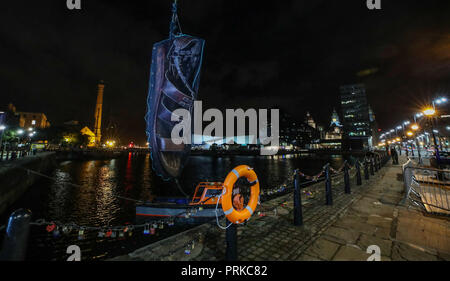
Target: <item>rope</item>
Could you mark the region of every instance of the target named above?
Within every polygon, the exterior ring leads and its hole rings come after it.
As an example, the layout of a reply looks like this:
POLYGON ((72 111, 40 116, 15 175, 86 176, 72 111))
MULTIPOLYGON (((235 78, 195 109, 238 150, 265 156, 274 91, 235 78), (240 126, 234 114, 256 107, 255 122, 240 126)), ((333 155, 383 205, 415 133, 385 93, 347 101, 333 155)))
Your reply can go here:
POLYGON ((218 210, 218 204, 223 194, 224 193, 221 193, 218 198, 218 200, 217 200, 215 209, 216 219, 217 226, 222 229, 225 230, 230 227, 233 223, 230 222, 230 224, 228 226, 224 227, 222 225, 221 226, 219 222, 217 208, 218 210))
POLYGON ((187 198, 189 198, 189 195, 186 194, 182 188, 178 180, 178 178, 175 178, 174 180, 177 187, 180 192, 187 198))

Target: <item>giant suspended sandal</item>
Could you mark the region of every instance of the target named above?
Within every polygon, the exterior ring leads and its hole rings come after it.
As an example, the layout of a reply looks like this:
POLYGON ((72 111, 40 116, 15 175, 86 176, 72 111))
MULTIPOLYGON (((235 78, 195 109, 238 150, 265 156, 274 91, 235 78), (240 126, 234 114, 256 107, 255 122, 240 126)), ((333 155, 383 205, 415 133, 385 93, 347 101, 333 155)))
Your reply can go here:
POLYGON ((153 45, 149 91, 147 100, 148 104, 146 118, 147 127, 146 131, 152 158, 152 163, 154 171, 165 180, 173 179, 179 177, 190 154, 190 144, 176 144, 172 142, 171 135, 172 130, 179 121, 171 121, 172 113, 177 109, 187 109, 192 115, 194 100, 197 98, 202 57, 205 41, 199 38, 183 34, 181 32, 176 11, 176 2, 174 2, 169 38, 153 45))
MULTIPOLYGON (((173 121, 174 111, 178 109, 184 109, 190 112, 192 117, 194 101, 197 97, 199 84, 199 77, 205 40, 199 38, 182 34, 177 15, 176 0, 173 5, 169 39, 153 44, 149 91, 147 101, 148 105, 146 117, 147 126, 146 130, 152 159, 152 165, 155 172, 165 180, 173 179, 180 191, 184 193, 179 184, 178 179, 190 154, 191 144, 175 144, 171 138, 172 131, 179 121, 173 121)), ((136 205, 136 216, 142 216, 170 218, 196 222, 226 215, 231 222, 239 224, 249 219, 256 207, 259 197, 259 185, 256 175, 252 169, 244 165, 236 167, 227 177, 225 183, 217 182, 203 182, 199 183, 192 198, 158 198, 153 202, 136 205), (238 194, 233 199, 233 187, 238 178, 244 176, 252 184, 250 201, 244 210, 242 195, 238 194), (225 210, 218 209, 219 205, 225 210)))

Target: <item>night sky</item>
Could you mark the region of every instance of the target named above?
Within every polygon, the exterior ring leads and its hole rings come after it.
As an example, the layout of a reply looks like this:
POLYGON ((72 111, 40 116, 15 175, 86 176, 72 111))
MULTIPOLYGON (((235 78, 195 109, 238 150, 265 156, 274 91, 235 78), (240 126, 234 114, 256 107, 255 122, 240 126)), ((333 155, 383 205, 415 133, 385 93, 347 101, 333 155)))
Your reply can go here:
MULTIPOLYGON (((382 10, 367 10, 366 0, 327 1, 313 0, 305 1, 179 0, 179 18, 184 33, 205 38, 206 44, 200 82, 199 99, 204 101, 204 108, 257 108, 280 107, 302 121, 307 110, 324 125, 328 125, 332 108, 338 106, 339 86, 348 83, 365 83, 369 102, 375 112, 380 128, 389 129, 413 112, 431 97, 450 93, 450 0, 404 1, 382 0, 382 10), (356 74, 364 69, 372 69, 371 74, 363 76, 356 74)), ((145 143, 145 116, 152 45, 168 36, 171 0, 138 1, 82 0, 82 10, 67 10, 66 0, 43 0, 39 1, 10 1, 3 3, 0 12, 0 78, 2 107, 12 101, 20 111, 44 112, 53 125, 69 120, 78 120, 92 126, 96 97, 96 84, 100 79, 105 81, 103 124, 114 122, 119 125, 123 142, 145 143)))

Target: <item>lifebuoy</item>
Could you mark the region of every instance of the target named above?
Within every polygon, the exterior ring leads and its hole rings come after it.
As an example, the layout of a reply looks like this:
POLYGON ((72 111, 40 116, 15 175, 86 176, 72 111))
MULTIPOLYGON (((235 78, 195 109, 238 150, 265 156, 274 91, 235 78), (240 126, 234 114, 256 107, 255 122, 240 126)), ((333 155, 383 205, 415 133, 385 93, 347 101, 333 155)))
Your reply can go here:
POLYGON ((255 210, 258 203, 260 190, 258 179, 256 174, 253 169, 246 165, 241 165, 234 168, 227 176, 223 184, 222 201, 222 208, 227 219, 232 223, 239 224, 249 219, 255 210), (232 197, 233 187, 236 182, 240 177, 245 177, 252 184, 251 188, 251 192, 250 199, 247 205, 244 209, 240 211, 236 210, 233 206, 232 197))

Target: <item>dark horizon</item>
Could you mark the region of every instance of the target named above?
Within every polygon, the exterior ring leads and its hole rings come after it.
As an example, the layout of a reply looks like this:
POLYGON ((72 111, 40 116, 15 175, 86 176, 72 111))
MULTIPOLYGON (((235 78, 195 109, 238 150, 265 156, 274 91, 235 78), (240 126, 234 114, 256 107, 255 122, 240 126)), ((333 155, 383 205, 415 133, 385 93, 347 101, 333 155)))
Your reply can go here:
MULTIPOLYGON (((282 3, 254 1, 183 1, 179 2, 179 16, 183 32, 206 40, 200 83, 199 98, 204 104, 204 108, 265 108, 278 106, 302 121, 307 110, 321 124, 328 125, 333 108, 339 109, 339 85, 365 83, 369 102, 375 113, 379 126, 383 131, 392 128, 405 118, 409 117, 423 105, 438 95, 447 95, 450 89, 450 35, 449 2, 434 0, 419 3, 408 1, 382 1, 382 10, 368 10, 364 0, 343 1, 286 1, 282 3), (364 70, 371 74, 361 76, 364 70)), ((94 1, 82 1, 82 10, 67 10, 66 1, 34 1, 26 4, 15 2, 5 3, 0 11, 2 67, 0 81, 3 86, 2 106, 12 102, 19 111, 44 112, 54 126, 70 119, 93 125, 96 96, 96 85, 101 79, 105 82, 103 125, 107 125, 110 118, 119 125, 123 142, 145 143, 145 116, 152 45, 168 37, 171 1, 131 2, 98 0, 94 1)))

